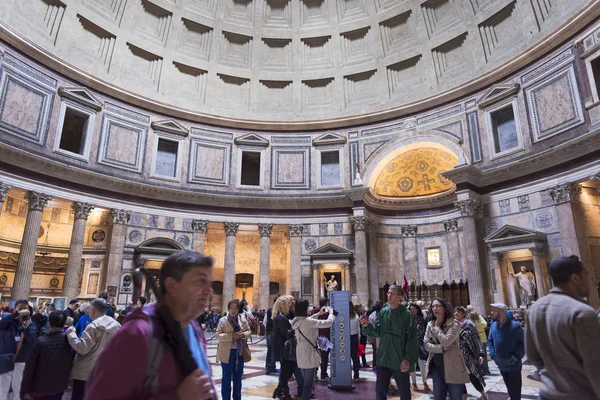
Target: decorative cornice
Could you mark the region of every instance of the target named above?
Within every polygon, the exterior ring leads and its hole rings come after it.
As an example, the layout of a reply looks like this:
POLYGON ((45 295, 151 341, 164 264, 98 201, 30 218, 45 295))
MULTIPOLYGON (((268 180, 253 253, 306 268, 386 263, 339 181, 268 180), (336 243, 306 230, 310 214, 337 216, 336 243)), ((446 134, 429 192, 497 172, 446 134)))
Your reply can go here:
POLYGON ((289 233, 290 237, 301 237, 303 233, 303 225, 299 224, 290 224, 289 227, 289 233))
POLYGON ((353 226, 354 231, 363 231, 367 228, 369 221, 367 217, 365 216, 355 216, 350 218, 353 226))
POLYGON ((95 97, 87 88, 83 87, 59 87, 58 94, 62 97, 68 98, 76 102, 80 103, 93 109, 96 111, 101 111, 103 107, 102 102, 95 97))
POLYGON ((198 233, 202 234, 206 234, 207 232, 209 220, 193 220, 191 224, 193 230, 198 233))
POLYGON ((456 208, 460 211, 462 217, 476 217, 479 213, 481 209, 482 204, 477 200, 471 199, 466 199, 468 200, 455 201, 454 204, 456 208))
POLYGON ((518 93, 520 89, 520 84, 495 84, 487 90, 484 93, 479 99, 477 103, 478 103, 479 108, 485 108, 493 104, 498 102, 507 97, 512 96, 518 93))
POLYGON ((554 202, 555 205, 570 202, 577 199, 582 189, 578 184, 574 183, 567 183, 565 184, 559 185, 549 190, 549 194, 554 202))
POLYGON ((448 220, 447 220, 443 222, 444 226, 446 232, 449 232, 458 230, 458 219, 456 218, 448 220))
POLYGON ((91 204, 83 202, 75 202, 71 204, 72 211, 73 210, 74 211, 74 215, 75 219, 82 219, 87 220, 88 217, 90 212, 95 208, 95 206, 91 204))
POLYGON ((6 184, 2 182, 0 182, 0 203, 4 202, 7 195, 9 191, 12 187, 11 185, 6 184))
POLYGON ((114 224, 126 224, 129 220, 131 216, 131 212, 126 210, 114 209, 110 211, 110 214, 114 224))
POLYGON ((189 136, 189 129, 184 126, 178 122, 172 119, 165 120, 155 121, 151 123, 152 129, 165 132, 176 134, 185 137, 189 136))
POLYGON ((225 222, 223 223, 226 235, 227 236, 236 236, 239 228, 240 223, 230 222, 225 222))
POLYGON ((391 210, 409 210, 433 208, 451 204, 456 197, 454 188, 445 192, 426 196, 421 196, 410 198, 391 198, 379 196, 373 192, 373 191, 370 187, 366 192, 364 196, 365 203, 371 207, 376 209, 391 210))
POLYGON ((272 232, 273 224, 265 223, 259 223, 258 226, 260 237, 270 237, 272 232))
POLYGON ((32 191, 27 191, 24 196, 29 204, 29 211, 42 211, 51 199, 51 197, 45 194, 32 191))
POLYGON ((418 227, 417 225, 404 225, 402 226, 401 227, 401 235, 405 237, 410 237, 415 236, 417 235, 418 227))

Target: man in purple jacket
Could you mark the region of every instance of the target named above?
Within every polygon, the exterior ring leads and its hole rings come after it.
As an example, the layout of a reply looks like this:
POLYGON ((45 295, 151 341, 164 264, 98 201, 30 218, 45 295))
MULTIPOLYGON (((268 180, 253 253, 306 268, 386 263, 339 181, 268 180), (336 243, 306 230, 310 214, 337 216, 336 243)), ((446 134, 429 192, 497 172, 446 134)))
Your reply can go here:
POLYGON ((217 397, 206 352, 206 341, 196 319, 204 311, 208 298, 212 293, 213 267, 214 259, 192 251, 180 251, 168 257, 161 267, 159 285, 162 299, 162 303, 143 308, 138 308, 129 314, 121 329, 115 333, 104 349, 96 364, 88 385, 86 393, 86 400, 133 399, 145 399, 216 400, 217 397), (193 358, 197 365, 197 369, 185 377, 178 358, 169 345, 163 341, 165 330, 157 313, 158 306, 166 305, 173 319, 178 322, 193 358))

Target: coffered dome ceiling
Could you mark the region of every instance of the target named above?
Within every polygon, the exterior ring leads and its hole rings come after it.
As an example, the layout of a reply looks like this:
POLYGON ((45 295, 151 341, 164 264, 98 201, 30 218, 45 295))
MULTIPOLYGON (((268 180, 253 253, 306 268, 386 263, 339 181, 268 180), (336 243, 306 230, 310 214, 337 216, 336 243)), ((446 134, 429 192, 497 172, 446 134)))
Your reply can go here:
MULTIPOLYGON (((311 121, 327 121, 338 126, 390 117, 433 105, 422 100, 440 101, 439 93, 451 97, 462 94, 454 91, 464 83, 494 71, 500 65, 525 51, 579 12, 589 0, 549 1, 483 0, 29 0, 2 0, 0 4, 0 21, 7 29, 1 34, 22 50, 87 85, 119 98, 178 116, 240 127, 245 123, 279 124, 278 129, 286 129, 284 122, 311 121)), ((507 67, 498 74, 506 74, 507 67)))
POLYGON ((454 183, 440 174, 441 172, 453 169, 458 163, 457 157, 446 151, 436 148, 425 147, 407 151, 396 157, 386 165, 377 178, 374 189, 376 195, 384 197, 410 197, 432 195, 450 190, 455 187, 454 183))

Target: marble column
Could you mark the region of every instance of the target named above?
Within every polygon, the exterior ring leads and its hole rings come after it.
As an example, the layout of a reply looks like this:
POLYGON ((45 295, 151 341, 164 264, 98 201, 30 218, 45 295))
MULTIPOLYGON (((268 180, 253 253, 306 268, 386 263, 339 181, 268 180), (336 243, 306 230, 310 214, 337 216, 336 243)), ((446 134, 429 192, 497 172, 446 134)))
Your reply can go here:
POLYGON ((235 263, 236 241, 236 237, 239 227, 239 223, 231 222, 223 222, 226 236, 224 270, 223 284, 222 311, 223 313, 227 311, 227 303, 235 298, 235 263))
POLYGON ((493 252, 492 257, 494 261, 494 267, 496 271, 497 283, 497 290, 501 297, 501 301, 505 304, 510 306, 517 307, 516 298, 514 304, 509 292, 510 278, 505 264, 503 261, 503 253, 497 252, 493 252))
POLYGON ((312 266, 313 286, 313 305, 318 305, 319 303, 320 298, 321 294, 321 286, 322 286, 319 279, 321 275, 321 265, 317 264, 313 264, 312 266))
POLYGON ((458 231, 458 218, 443 221, 443 223, 446 234, 446 239, 448 250, 448 257, 451 262, 448 266, 448 271, 444 273, 444 279, 450 283, 454 280, 457 281, 462 278, 461 273, 463 272, 461 266, 462 259, 461 261, 460 243, 458 231))
MULTIPOLYGON (((348 264, 344 264, 343 268, 344 270, 344 285, 347 287, 343 289, 348 290, 350 293, 350 297, 352 297, 351 284, 351 278, 350 267, 348 264)), ((363 303, 364 306, 367 303, 363 303)))
POLYGON ((0 214, 1 216, 3 205, 3 204, 9 191, 9 190, 13 187, 0 181, 0 214))
POLYGON ((479 249, 475 219, 476 214, 480 208, 481 202, 472 199, 458 201, 454 203, 461 213, 461 218, 465 243, 466 255, 466 266, 469 289, 469 295, 471 304, 482 314, 486 314, 489 307, 486 298, 486 292, 484 282, 484 277, 480 260, 479 249))
POLYGON ((131 212, 126 210, 118 209, 113 209, 110 213, 112 220, 112 224, 110 236, 110 242, 108 246, 107 263, 105 286, 109 296, 116 295, 118 290, 123 262, 123 254, 127 224, 131 216, 131 212))
POLYGON ((545 256, 546 252, 544 248, 538 247, 534 247, 529 249, 532 254, 533 261, 534 265, 535 279, 537 290, 538 299, 544 296, 549 292, 550 287, 548 279, 547 269, 545 264, 545 256))
POLYGON ((417 262, 417 242, 416 237, 418 230, 418 225, 405 225, 400 227, 401 228, 401 232, 403 247, 403 268, 397 268, 395 279, 396 284, 402 285, 404 276, 405 276, 409 282, 414 280, 416 286, 423 282, 422 276, 421 278, 417 262))
POLYGON ((62 295, 67 298, 67 302, 72 299, 77 298, 80 279, 82 271, 81 264, 87 220, 90 212, 95 207, 91 204, 80 202, 75 202, 70 206, 74 212, 74 221, 70 243, 67 267, 64 280, 62 295))
MULTIPOLYGON (((368 228, 369 232, 369 248, 368 255, 369 263, 368 267, 369 287, 369 298, 373 304, 379 299, 379 272, 377 260, 377 233, 378 223, 375 221, 370 221, 368 228)), ((368 304, 364 304, 366 308, 368 304)))
POLYGON ((22 299, 28 300, 29 296, 32 275, 34 267, 35 257, 43 210, 47 204, 51 197, 45 194, 32 191, 27 191, 24 197, 29 204, 24 231, 21 243, 19 258, 16 271, 13 285, 11 291, 11 300, 15 301, 22 299))
POLYGON ((209 221, 205 220, 192 220, 192 228, 194 232, 193 237, 193 250, 200 253, 204 252, 205 243, 208 226, 209 221))
POLYGON ((301 264, 302 242, 302 238, 303 228, 301 224, 289 224, 290 248, 290 272, 286 288, 286 293, 290 294, 295 298, 299 298, 301 289, 301 264))
POLYGON ((273 225, 265 223, 266 224, 258 224, 260 239, 260 252, 259 275, 259 296, 258 309, 269 309, 269 299, 270 291, 269 293, 270 279, 270 252, 271 238, 270 240, 273 225))
MULTIPOLYGON (((365 229, 366 229, 368 222, 368 218, 365 216, 355 216, 350 218, 354 229, 355 239, 355 269, 357 285, 356 283, 356 291, 358 303, 366 306, 368 304, 369 296, 369 280, 367 256, 367 246, 365 229)), ((345 284, 348 285, 349 282, 345 284)))

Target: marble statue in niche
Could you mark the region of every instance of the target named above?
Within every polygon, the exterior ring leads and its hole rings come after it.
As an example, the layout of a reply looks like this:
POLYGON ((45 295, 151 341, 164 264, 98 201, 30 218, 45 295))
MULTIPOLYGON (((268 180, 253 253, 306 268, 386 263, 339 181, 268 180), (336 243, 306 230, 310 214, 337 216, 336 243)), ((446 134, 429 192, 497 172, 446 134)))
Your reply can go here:
POLYGON ((532 261, 527 261, 523 262, 513 262, 513 269, 519 264, 519 270, 516 274, 514 271, 509 271, 510 275, 515 279, 520 299, 519 303, 523 306, 527 307, 534 301, 536 300, 536 291, 535 276, 526 266, 527 263, 532 263, 532 261))

